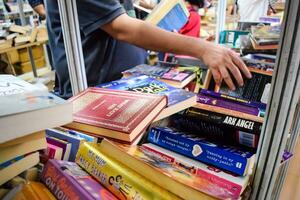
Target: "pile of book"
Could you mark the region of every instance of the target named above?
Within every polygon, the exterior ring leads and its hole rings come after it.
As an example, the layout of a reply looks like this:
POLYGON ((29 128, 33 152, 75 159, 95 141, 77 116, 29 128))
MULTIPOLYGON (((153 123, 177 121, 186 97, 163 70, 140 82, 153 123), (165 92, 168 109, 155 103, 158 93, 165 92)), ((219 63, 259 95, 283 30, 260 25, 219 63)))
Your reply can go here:
POLYGON ((279 46, 279 42, 281 30, 281 25, 273 26, 269 25, 263 26, 256 25, 258 26, 252 26, 251 29, 250 38, 254 49, 262 50, 277 49, 279 46))
POLYGON ((49 38, 45 37, 45 33, 46 29, 41 27, 39 28, 35 28, 28 26, 20 26, 13 24, 9 24, 2 28, 4 28, 0 33, 0 50, 6 49, 11 47, 16 46, 22 45, 27 43, 40 42, 46 41, 49 38))

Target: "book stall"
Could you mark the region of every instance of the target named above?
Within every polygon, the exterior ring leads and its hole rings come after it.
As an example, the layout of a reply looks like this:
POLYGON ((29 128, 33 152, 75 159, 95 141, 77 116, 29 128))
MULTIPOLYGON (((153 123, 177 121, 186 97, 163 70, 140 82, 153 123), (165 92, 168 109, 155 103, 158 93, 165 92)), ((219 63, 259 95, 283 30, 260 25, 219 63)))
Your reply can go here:
MULTIPOLYGON (((21 26, 9 21, 7 16, 20 17, 33 15, 22 11, 7 15, 1 26, 0 54, 6 54, 11 69, 0 73, 0 199, 29 200, 59 199, 63 200, 72 199, 128 199, 137 200, 162 199, 211 200, 215 199, 238 200, 283 199, 281 192, 285 182, 291 160, 298 155, 295 151, 300 130, 300 48, 300 20, 298 16, 300 11, 300 1, 279 1, 270 7, 277 10, 271 15, 260 16, 257 20, 243 20, 242 6, 236 1, 213 1, 198 10, 201 26, 198 37, 232 50, 244 63, 253 77, 245 78, 242 86, 233 81, 236 88, 232 90, 225 79, 217 82, 211 69, 204 61, 194 57, 166 52, 147 51, 147 62, 126 68, 119 78, 92 84, 88 75, 96 73, 87 67, 89 54, 82 46, 90 42, 86 37, 92 34, 85 29, 79 16, 83 12, 77 1, 57 0, 61 26, 60 39, 52 41, 50 32, 52 23, 47 21, 49 38, 46 27, 21 26), (47 60, 57 56, 61 59, 61 53, 53 52, 50 58, 43 46, 53 42, 59 47, 59 40, 63 41, 68 74, 68 82, 72 94, 70 98, 66 98, 51 89, 62 85, 43 86, 31 83, 16 71, 19 62, 13 62, 12 51, 22 61, 27 61, 30 69, 21 69, 35 76, 31 78, 42 78, 42 74, 36 71, 37 58, 41 55, 47 65, 47 60)), ((160 1, 132 1, 132 9, 136 17, 152 25, 176 34, 184 34, 183 29, 194 14, 184 0, 164 0, 160 1)), ((109 39, 106 45, 118 46, 109 39)), ((62 69, 53 67, 57 72, 62 69)), ((103 59, 112 59, 108 56, 103 59)))

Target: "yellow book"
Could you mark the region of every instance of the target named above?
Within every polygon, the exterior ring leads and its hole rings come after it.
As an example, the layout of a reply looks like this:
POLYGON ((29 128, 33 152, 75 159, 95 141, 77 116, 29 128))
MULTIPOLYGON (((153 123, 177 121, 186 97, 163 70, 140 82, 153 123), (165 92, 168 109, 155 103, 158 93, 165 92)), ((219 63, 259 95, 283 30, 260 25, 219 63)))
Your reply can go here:
POLYGON ((178 168, 173 167, 172 164, 155 159, 145 154, 141 151, 135 146, 122 145, 118 146, 109 141, 104 139, 99 145, 99 150, 112 158, 117 160, 121 163, 128 167, 134 169, 138 173, 142 174, 146 177, 151 181, 163 188, 179 196, 184 199, 212 200, 217 198, 208 195, 200 191, 203 186, 210 183, 206 180, 198 178, 185 171, 178 168))
POLYGON ((97 144, 93 143, 83 143, 80 147, 77 154, 76 159, 76 163, 78 164, 88 172, 95 178, 104 186, 119 198, 123 200, 128 199, 137 199, 141 200, 156 199, 166 199, 175 200, 180 198, 157 185, 147 179, 133 170, 120 163, 113 159, 107 156, 102 152, 97 144))

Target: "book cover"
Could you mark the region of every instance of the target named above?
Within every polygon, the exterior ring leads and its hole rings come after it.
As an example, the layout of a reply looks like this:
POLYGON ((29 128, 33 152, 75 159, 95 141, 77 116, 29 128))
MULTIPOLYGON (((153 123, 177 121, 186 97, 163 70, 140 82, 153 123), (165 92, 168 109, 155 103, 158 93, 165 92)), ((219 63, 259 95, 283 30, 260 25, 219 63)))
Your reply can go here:
POLYGON ((1 74, 0 77, 0 97, 3 96, 8 96, 10 95, 23 93, 27 92, 46 91, 45 88, 41 88, 25 81, 20 78, 16 77, 12 75, 7 75, 1 74))
POLYGON ((120 199, 124 200, 129 199, 181 199, 180 198, 164 189, 160 187, 148 180, 144 177, 133 170, 129 168, 115 160, 103 153, 99 148, 97 144, 91 144, 86 142, 81 145, 78 152, 76 159, 76 163, 88 172, 104 186, 120 199))
POLYGON ((76 96, 72 97, 69 101, 73 103, 73 112, 74 122, 70 124, 66 125, 66 127, 77 130, 89 132, 95 134, 129 142, 131 142, 143 132, 146 128, 159 114, 163 110, 167 104, 167 100, 166 96, 163 96, 151 94, 143 94, 130 91, 118 91, 100 88, 89 88, 76 96))
POLYGON ((196 106, 192 106, 195 108, 208 111, 219 113, 225 115, 236 117, 246 120, 248 120, 260 123, 262 124, 264 122, 264 118, 262 117, 252 115, 236 111, 224 108, 214 106, 205 104, 197 103, 196 106))
POLYGON ((281 30, 281 25, 274 26, 270 26, 271 25, 267 26, 252 26, 251 28, 251 32, 252 36, 256 39, 278 39, 279 41, 281 30))
POLYGON ((197 102, 204 104, 220 107, 237 111, 245 113, 256 116, 260 116, 260 112, 258 108, 242 105, 232 102, 221 99, 216 98, 206 95, 200 93, 200 94, 197 95, 197 102))
POLYGON ((47 143, 47 148, 45 152, 45 156, 46 155, 48 159, 53 159, 62 160, 63 156, 63 149, 60 147, 47 143))
POLYGON ((144 64, 142 64, 134 67, 123 72, 122 72, 125 77, 131 76, 146 75, 155 78, 172 86, 178 88, 182 88, 186 86, 189 83, 196 78, 196 74, 192 71, 190 70, 186 70, 183 68, 178 67, 158 66, 152 66, 144 64))
POLYGON ((45 166, 42 175, 41 180, 49 189, 53 193, 57 199, 83 199, 90 200, 95 199, 100 200, 104 199, 109 200, 116 200, 117 198, 94 179, 88 174, 75 163, 71 162, 55 160, 49 160, 45 166))
POLYGON ((0 134, 0 143, 2 143, 28 135, 31 133, 43 130, 49 127, 53 127, 60 126, 72 122, 72 104, 58 97, 53 94, 46 92, 37 92, 35 93, 24 93, 7 96, 0 97, 1 104, 0 105, 0 126, 2 131, 7 134, 0 134), (34 126, 31 124, 34 123, 34 126))
POLYGON ((4 163, 1 163, 0 166, 0 186, 14 177, 18 175, 24 171, 34 166, 39 163, 39 153, 37 152, 33 153, 32 153, 25 156, 21 156, 13 159, 4 163))
POLYGON ((186 7, 186 6, 182 0, 162 0, 147 17, 145 21, 166 30, 174 32, 172 31, 176 30, 178 32, 186 23, 188 21, 189 13, 186 7))
POLYGON ((221 86, 220 88, 216 87, 216 92, 222 93, 231 96, 251 101, 261 102, 266 104, 268 98, 262 98, 265 91, 271 83, 272 77, 271 75, 264 74, 253 71, 252 72, 252 78, 250 79, 246 79, 244 80, 245 82, 243 87, 237 87, 235 91, 230 91, 225 82, 222 82, 221 86))
POLYGON ((255 154, 238 149, 230 146, 220 145, 209 142, 203 138, 197 137, 196 135, 188 134, 174 130, 170 128, 166 127, 154 127, 149 131, 148 136, 148 140, 149 142, 170 150, 189 157, 196 160, 212 165, 231 172, 239 175, 244 176, 252 173, 252 169, 254 164, 255 154))
POLYGON ((198 117, 198 113, 195 114, 187 112, 182 114, 177 114, 170 117, 169 123, 163 126, 172 127, 183 132, 192 133, 197 133, 197 135, 205 138, 214 142, 236 146, 244 146, 252 148, 256 148, 258 143, 259 136, 259 132, 255 133, 246 132, 230 126, 226 126, 221 124, 215 123, 212 121, 205 119, 203 121, 202 116, 198 117))
POLYGON ((76 155, 79 148, 79 146, 83 141, 94 142, 94 144, 98 140, 94 137, 72 130, 65 129, 59 128, 55 128, 53 129, 46 129, 46 135, 48 136, 57 138, 68 142, 72 144, 70 154, 69 161, 75 161, 76 155))
POLYGON ((62 148, 63 152, 62 153, 62 160, 69 160, 70 153, 72 144, 66 141, 58 139, 58 138, 47 136, 46 139, 48 144, 51 144, 58 147, 62 148))
POLYGON ((145 75, 141 75, 139 76, 134 76, 103 84, 96 86, 98 87, 117 90, 122 90, 138 92, 143 93, 166 95, 168 98, 168 106, 171 106, 195 96, 195 94, 194 93, 185 91, 186 90, 176 88, 166 84, 166 83, 160 81, 145 75))
POLYGON ((197 199, 206 200, 215 199, 215 197, 221 197, 224 193, 217 188, 212 188, 208 187, 208 180, 201 179, 196 176, 188 171, 178 167, 167 161, 147 152, 141 150, 139 146, 119 145, 113 143, 109 141, 104 139, 99 145, 99 149, 105 154, 112 158, 117 160, 121 163, 141 174, 149 180, 161 188, 163 188, 177 195, 183 199, 197 199))
POLYGON ((155 156, 172 163, 175 166, 189 172, 199 178, 207 181, 207 190, 211 190, 212 195, 216 195, 214 188, 219 188, 215 190, 222 191, 222 197, 230 199, 238 199, 248 184, 249 182, 249 175, 244 177, 234 175, 223 171, 219 169, 205 164, 200 162, 195 161, 179 154, 173 152, 150 143, 147 143, 142 145, 141 149, 145 154, 149 154, 155 156))

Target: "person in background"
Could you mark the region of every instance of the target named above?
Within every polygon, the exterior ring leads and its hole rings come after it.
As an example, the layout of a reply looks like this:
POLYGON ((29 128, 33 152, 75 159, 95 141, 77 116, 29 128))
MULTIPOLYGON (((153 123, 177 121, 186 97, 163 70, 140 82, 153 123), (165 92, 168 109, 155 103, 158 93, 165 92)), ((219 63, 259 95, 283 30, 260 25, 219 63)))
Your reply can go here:
POLYGON ((202 17, 198 14, 198 10, 204 6, 204 0, 186 0, 185 2, 190 14, 189 17, 188 21, 179 31, 179 33, 185 35, 195 37, 200 37, 201 18, 202 17))
MULTIPOLYGON (((92 86, 109 81, 111 81, 120 76, 121 72, 128 68, 132 67, 139 63, 137 54, 133 51, 126 48, 122 49, 118 48, 117 41, 121 41, 127 44, 132 44, 136 48, 140 47, 151 50, 156 51, 187 55, 201 59, 210 69, 217 84, 220 84, 222 78, 228 85, 230 89, 234 90, 235 86, 230 74, 231 73, 241 87, 244 83, 242 74, 251 79, 251 74, 248 69, 238 55, 233 51, 198 38, 190 37, 179 34, 166 31, 141 20, 134 18, 128 16, 119 1, 115 0, 103 0, 99 1, 91 0, 87 0, 83 1, 77 0, 78 16, 81 34, 81 38, 86 70, 88 85, 92 86)), ((47 20, 49 32, 55 40, 52 50, 59 82, 59 96, 67 98, 72 96, 71 87, 63 39, 57 0, 46 1, 47 20)))

